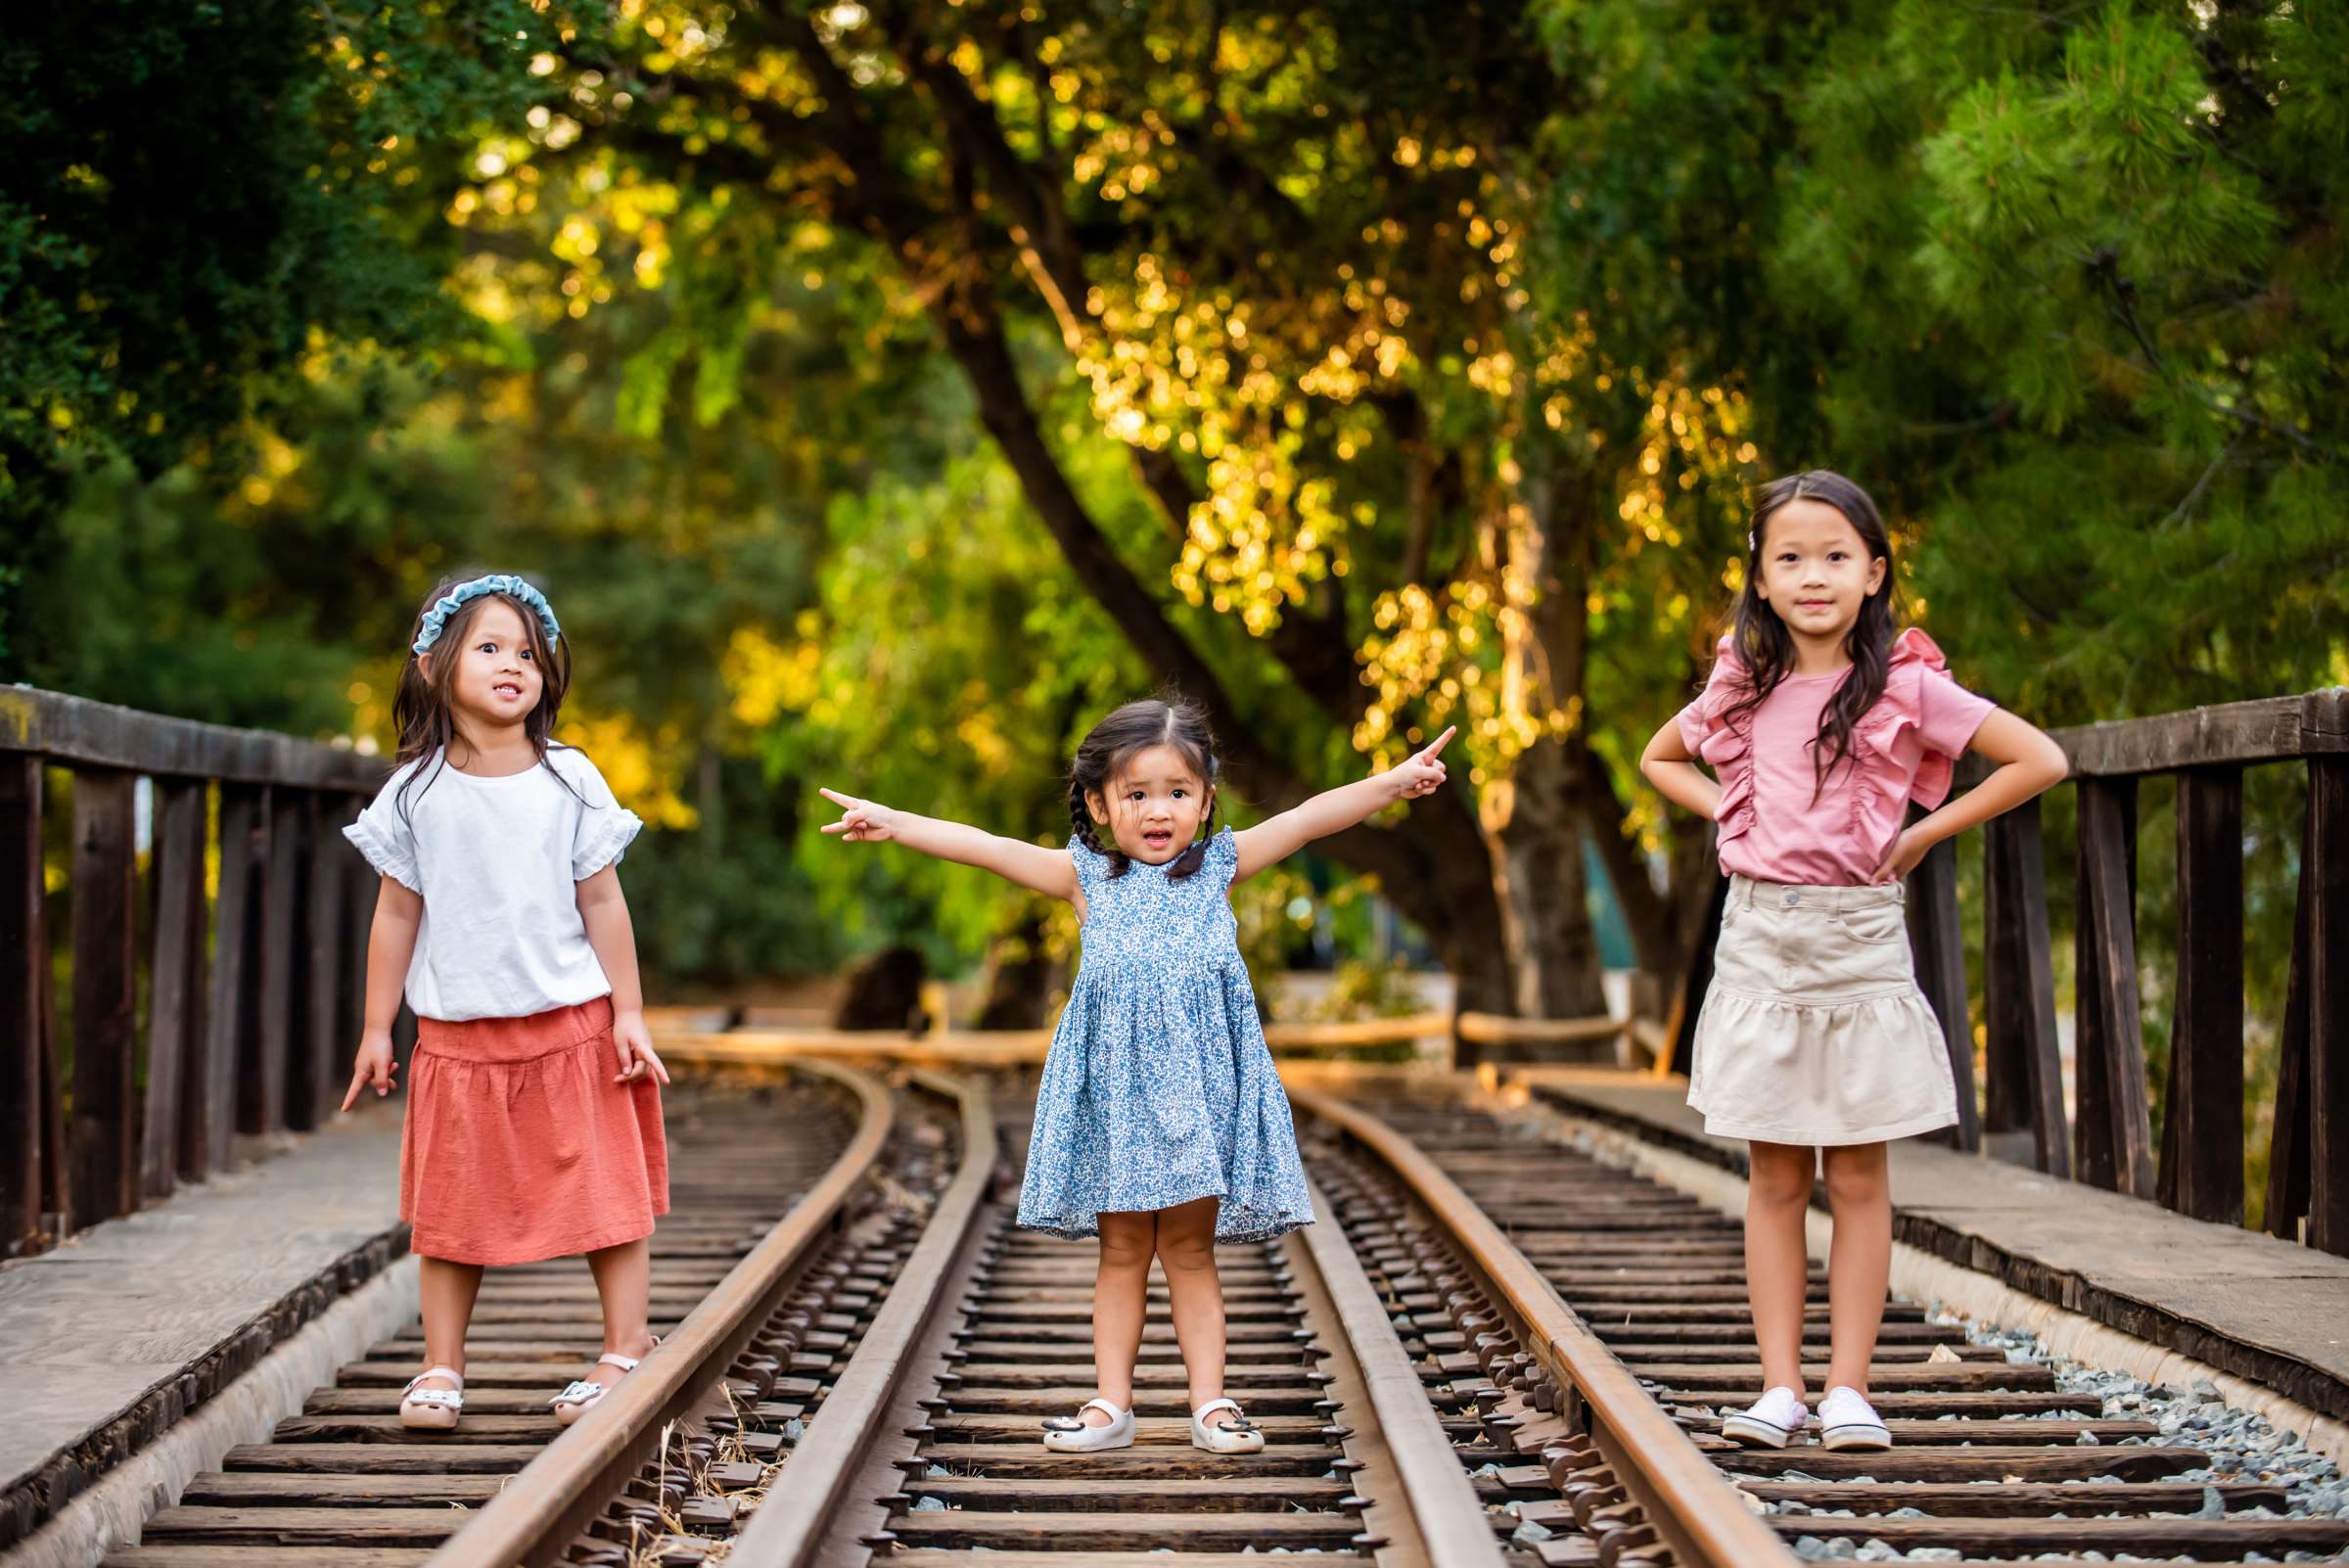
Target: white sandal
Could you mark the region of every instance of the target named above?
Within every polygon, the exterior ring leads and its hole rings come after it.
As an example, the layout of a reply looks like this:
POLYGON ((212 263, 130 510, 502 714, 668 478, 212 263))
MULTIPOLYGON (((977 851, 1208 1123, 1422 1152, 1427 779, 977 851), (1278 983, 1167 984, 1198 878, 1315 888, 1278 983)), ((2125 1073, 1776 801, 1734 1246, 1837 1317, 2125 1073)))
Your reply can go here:
POLYGON ((1076 1417, 1058 1416, 1045 1418, 1043 1443, 1047 1449, 1062 1453, 1087 1453, 1131 1447, 1134 1441, 1135 1419, 1131 1408, 1122 1411, 1104 1399, 1094 1398, 1082 1407, 1076 1417), (1095 1407, 1102 1409, 1112 1419, 1097 1427, 1082 1420, 1083 1411, 1095 1407))
MULTIPOLYGON (((574 1380, 548 1402, 559 1423, 566 1426, 572 1424, 602 1399, 612 1386, 588 1378, 574 1380)), ((632 1371, 641 1363, 639 1359, 622 1356, 617 1353, 606 1353, 598 1358, 598 1364, 609 1364, 619 1367, 623 1374, 632 1371)), ((656 1347, 660 1342, 656 1336, 653 1342, 656 1347)))
POLYGON ((398 1410, 401 1426, 412 1429, 446 1430, 456 1427, 463 1408, 463 1375, 450 1366, 438 1364, 411 1378, 403 1389, 398 1410), (458 1385, 452 1390, 419 1388, 419 1384, 433 1377, 447 1378, 458 1385))
POLYGON ((1238 1404, 1229 1398, 1221 1398, 1209 1402, 1191 1413, 1191 1443, 1196 1448, 1216 1453, 1252 1453, 1261 1452, 1265 1445, 1265 1435, 1245 1415, 1238 1404), (1203 1418, 1221 1408, 1233 1411, 1233 1420, 1211 1426, 1203 1418))

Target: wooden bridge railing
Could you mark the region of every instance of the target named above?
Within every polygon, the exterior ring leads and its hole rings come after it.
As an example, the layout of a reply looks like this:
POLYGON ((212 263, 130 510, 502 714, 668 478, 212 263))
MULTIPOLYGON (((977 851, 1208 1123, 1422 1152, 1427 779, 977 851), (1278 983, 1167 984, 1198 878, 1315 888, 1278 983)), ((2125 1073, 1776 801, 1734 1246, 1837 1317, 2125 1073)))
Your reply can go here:
POLYGON ((314 1128, 336 1109, 361 1018, 364 951, 375 882, 339 835, 387 773, 384 761, 285 736, 172 719, 25 687, 0 687, 0 1256, 23 1252, 44 1234, 121 1215, 225 1166, 234 1134, 314 1128), (53 767, 70 771, 69 1084, 63 1081, 43 857, 44 773, 53 767), (137 841, 137 781, 152 780, 151 853, 142 889, 137 841), (139 989, 147 976, 145 1076, 139 1079, 139 989))
MULTIPOLYGON (((2074 1114, 2067 1128, 2056 1030, 2051 944, 2039 802, 1986 825, 1983 925, 1985 1061, 1981 1111, 1976 1110, 1965 956, 1952 845, 1939 845, 1911 877, 1911 934, 1920 984, 1943 1022, 1963 1117, 1952 1139, 1962 1148, 2024 1143, 2039 1170, 2153 1200, 2196 1218, 2240 1224, 2244 1215, 2243 768, 2258 763, 2300 762, 2309 776, 2264 1222, 2269 1232, 2308 1243, 2349 1255, 2349 688, 2054 731, 2071 761, 2078 806, 2075 944, 2074 1114), (2162 1140, 2153 1148, 2139 990, 2136 836, 2139 780, 2163 773, 2176 776, 2178 963, 2162 1140)), ((1685 993, 1677 1054, 1683 1069, 1727 885, 1718 887, 1685 993)), ((1970 759, 1961 785, 1986 771, 1970 759)))

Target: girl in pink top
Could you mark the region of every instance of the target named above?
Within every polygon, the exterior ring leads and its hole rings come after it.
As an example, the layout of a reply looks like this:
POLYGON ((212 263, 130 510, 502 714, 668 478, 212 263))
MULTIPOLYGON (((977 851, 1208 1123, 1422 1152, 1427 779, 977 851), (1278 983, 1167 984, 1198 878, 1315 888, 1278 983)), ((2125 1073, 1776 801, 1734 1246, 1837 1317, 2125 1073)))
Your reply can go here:
POLYGON ((1746 1263, 1766 1392, 1756 1405, 1724 1419, 1725 1436, 1781 1447, 1808 1424, 1801 1343, 1807 1284, 1806 1213, 1820 1154, 1835 1225, 1829 1260, 1831 1358, 1819 1418, 1826 1448, 1889 1447, 1891 1434, 1866 1401, 1867 1376, 1888 1284, 1891 1220, 1885 1142, 1956 1122, 1954 1079, 1937 1020, 1915 984, 1904 914, 1903 878, 1933 845, 2028 800, 2066 776, 2066 757, 2046 734, 1954 682, 1939 648, 1915 626, 1894 633, 1890 543, 1873 502, 1848 478, 1814 470, 1770 483, 1753 514, 1744 585, 1706 689, 1649 741, 1640 769, 1665 797, 1717 820, 1721 870, 1730 878, 1712 982, 1696 1027, 1688 1098, 1713 1133, 1750 1141, 1746 1263), (1946 807, 1955 758, 1969 748, 2002 764, 1977 788, 1946 807), (1932 813, 1904 827, 1911 799, 1932 813))

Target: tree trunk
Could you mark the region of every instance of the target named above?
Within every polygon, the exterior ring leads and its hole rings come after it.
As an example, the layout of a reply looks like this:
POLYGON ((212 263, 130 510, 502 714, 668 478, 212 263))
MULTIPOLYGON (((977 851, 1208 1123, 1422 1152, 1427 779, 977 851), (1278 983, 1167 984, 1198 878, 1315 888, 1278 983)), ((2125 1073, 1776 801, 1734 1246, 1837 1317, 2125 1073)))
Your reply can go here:
POLYGON ((1045 951, 1043 912, 1031 900, 1023 900, 1017 918, 991 943, 987 962, 987 994, 975 1024, 981 1030, 1031 1030, 1042 1028, 1049 1010, 1055 966, 1045 951))
MULTIPOLYGON (((1543 1018, 1593 1017, 1607 1012, 1594 931, 1588 915, 1588 884, 1583 850, 1581 810, 1559 743, 1544 739, 1521 757, 1511 781, 1507 820, 1497 832, 1516 932, 1511 958, 1520 1012, 1543 1018)), ((1578 1047, 1555 1059, 1589 1054, 1578 1047)))

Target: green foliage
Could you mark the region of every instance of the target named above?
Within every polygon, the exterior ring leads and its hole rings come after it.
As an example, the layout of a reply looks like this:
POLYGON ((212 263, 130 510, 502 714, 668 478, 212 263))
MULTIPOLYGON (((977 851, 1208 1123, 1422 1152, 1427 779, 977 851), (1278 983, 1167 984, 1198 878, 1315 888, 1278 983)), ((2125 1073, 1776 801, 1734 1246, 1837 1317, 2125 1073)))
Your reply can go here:
MULTIPOLYGON (((99 0, 18 11, 0 41, 0 310, 9 343, 0 370, 0 566, 18 574, 42 563, 75 474, 119 459, 152 476, 234 430, 321 336, 408 343, 462 330, 439 291, 454 247, 436 213, 460 141, 488 117, 517 115, 532 91, 529 58, 559 42, 563 28, 528 0, 445 0, 338 12, 290 0, 163 6, 99 0)), ((36 589, 0 598, 0 673, 56 678, 51 656, 73 640, 36 589)))

